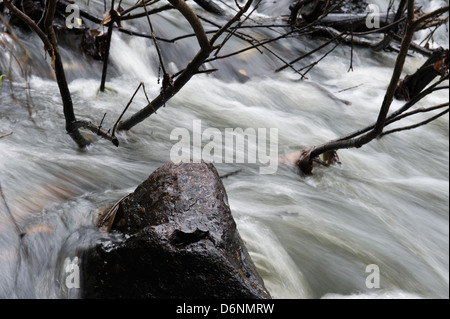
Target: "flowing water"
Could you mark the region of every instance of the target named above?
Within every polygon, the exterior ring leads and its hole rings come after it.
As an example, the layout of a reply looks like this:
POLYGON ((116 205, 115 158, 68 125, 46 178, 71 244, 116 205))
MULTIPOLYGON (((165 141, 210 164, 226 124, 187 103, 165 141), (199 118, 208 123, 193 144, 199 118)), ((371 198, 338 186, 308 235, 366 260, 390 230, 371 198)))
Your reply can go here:
MULTIPOLYGON (((3 195, 0 199, 0 298, 77 298, 79 290, 65 285, 67 260, 73 261, 80 249, 100 241, 109 241, 92 226, 92 211, 113 204, 136 188, 156 168, 169 161, 172 148, 177 141, 169 139, 174 128, 184 128, 193 134, 195 120, 201 120, 202 129, 215 128, 222 132, 227 128, 278 129, 278 156, 329 141, 375 122, 395 61, 395 53, 355 48, 353 54, 353 71, 349 71, 351 47, 340 46, 308 73, 308 79, 302 80, 293 71, 273 72, 283 63, 267 51, 252 50, 234 57, 209 63, 207 68, 219 68, 217 73, 197 75, 157 113, 127 132, 119 132, 120 147, 98 138, 85 150, 79 150, 66 133, 59 92, 38 38, 17 31, 31 57, 27 59, 23 49, 15 48, 14 56, 2 48, 0 70, 6 77, 0 90, 0 136, 13 132, 0 140, 0 184, 3 195), (19 68, 18 61, 28 61, 19 68)), ((385 136, 358 149, 339 150, 341 166, 315 169, 313 177, 300 177, 280 163, 276 174, 260 174, 260 165, 220 161, 214 164, 221 175, 240 170, 223 180, 238 229, 269 291, 274 298, 449 298, 449 124, 447 115, 425 126, 385 136)), ((102 65, 81 55, 67 43, 60 44, 77 117, 98 124, 106 112, 103 128, 111 128, 141 81, 151 99, 159 92, 157 55, 151 40, 113 32, 107 93, 98 94, 102 65)), ((175 73, 193 57, 199 47, 193 37, 172 44, 160 42, 168 72, 175 73)), ((152 18, 156 35, 168 39, 191 32, 188 25, 175 12, 166 12, 152 18)), ((316 41, 290 38, 268 46, 288 61, 319 45, 316 41)), ((263 1, 251 21, 289 12, 286 1, 263 1)), ((418 106, 428 106, 448 101, 448 89, 423 99, 418 106)), ((426 59, 417 54, 408 58, 404 73, 413 73, 426 59)), ((140 90, 125 117, 146 105, 145 95, 140 90)), ((434 35, 435 45, 448 45, 448 31, 441 27, 434 35)), ((223 48, 222 55, 247 46, 245 42, 233 39, 223 48)), ((148 32, 148 24, 142 19, 123 26, 141 32, 148 32)), ((103 1, 90 1, 90 9, 103 16, 103 1)), ((403 127, 427 118, 426 114, 398 123, 403 127)), ((423 1, 427 11, 449 1, 423 1)), ((277 36, 281 29, 258 31, 260 37, 277 36)), ((304 65, 320 58, 322 51, 309 59, 304 65)), ((0 44, 11 49, 4 34, 0 44)), ((401 101, 393 101, 392 110, 402 105, 401 101)), ((382 9, 390 2, 375 1, 382 9)), ((87 8, 87 1, 77 1, 82 8, 87 8)), ((202 12, 211 19, 222 20, 202 12)))

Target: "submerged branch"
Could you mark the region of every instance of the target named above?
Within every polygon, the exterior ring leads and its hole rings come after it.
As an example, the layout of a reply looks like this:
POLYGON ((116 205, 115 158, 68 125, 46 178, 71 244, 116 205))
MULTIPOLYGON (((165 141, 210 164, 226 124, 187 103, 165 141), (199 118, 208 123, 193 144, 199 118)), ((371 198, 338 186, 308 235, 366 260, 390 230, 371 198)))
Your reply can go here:
POLYGON ((119 146, 119 142, 117 138, 118 137, 113 136, 109 131, 110 130, 106 131, 99 126, 96 125, 91 122, 82 120, 78 120, 72 123, 73 128, 80 129, 78 128, 83 128, 89 130, 99 136, 105 139, 110 141, 117 147, 119 146))
POLYGON ((170 84, 165 85, 163 80, 163 85, 160 94, 145 107, 131 116, 130 118, 120 123, 117 127, 118 130, 128 130, 144 120, 165 104, 173 96, 186 85, 195 74, 197 74, 198 69, 202 66, 215 48, 213 45, 215 40, 233 23, 239 19, 251 5, 252 0, 248 0, 247 4, 239 10, 239 12, 227 23, 208 41, 205 31, 199 19, 193 11, 184 1, 178 0, 168 0, 172 5, 177 8, 188 21, 196 35, 200 48, 196 55, 188 64, 182 73, 177 77, 175 81, 171 82, 171 78, 169 76, 170 84))
POLYGON ((4 138, 13 134, 13 132, 10 132, 2 135, 0 135, 0 139, 3 138, 4 138))
POLYGON ((386 118, 393 100, 397 86, 397 84, 400 78, 409 48, 418 25, 414 18, 414 0, 409 0, 407 4, 407 16, 406 27, 399 52, 397 57, 392 75, 381 106, 377 120, 373 127, 363 135, 356 137, 337 140, 326 143, 309 149, 302 152, 298 161, 297 160, 297 165, 303 173, 308 175, 311 174, 313 165, 313 159, 322 154, 329 151, 334 151, 346 148, 358 148, 381 136, 386 123, 386 118))

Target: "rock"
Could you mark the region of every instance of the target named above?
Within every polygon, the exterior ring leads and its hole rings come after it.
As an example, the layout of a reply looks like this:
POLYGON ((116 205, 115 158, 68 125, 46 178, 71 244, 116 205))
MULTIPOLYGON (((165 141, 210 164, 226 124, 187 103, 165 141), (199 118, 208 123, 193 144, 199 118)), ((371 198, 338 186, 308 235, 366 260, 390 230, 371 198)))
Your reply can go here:
POLYGON ((226 192, 214 165, 203 163, 167 163, 159 168, 130 195, 121 200, 111 227, 111 232, 118 232, 124 235, 124 240, 107 247, 100 244, 86 251, 82 259, 83 298, 224 298, 242 298, 265 299, 270 297, 239 235, 228 204, 226 192))

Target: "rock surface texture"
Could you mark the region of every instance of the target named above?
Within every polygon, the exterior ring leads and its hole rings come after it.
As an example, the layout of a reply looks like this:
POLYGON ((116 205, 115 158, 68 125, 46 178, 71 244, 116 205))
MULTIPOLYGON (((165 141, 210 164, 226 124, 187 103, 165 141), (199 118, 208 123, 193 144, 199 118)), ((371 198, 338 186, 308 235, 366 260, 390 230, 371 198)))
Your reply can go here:
POLYGON ((169 162, 159 168, 131 194, 121 200, 109 231, 122 233, 124 239, 111 245, 99 244, 86 251, 83 257, 82 272, 83 298, 241 298, 264 299, 271 298, 248 253, 240 237, 230 210, 225 189, 213 164, 199 163, 182 163, 176 164, 169 162))

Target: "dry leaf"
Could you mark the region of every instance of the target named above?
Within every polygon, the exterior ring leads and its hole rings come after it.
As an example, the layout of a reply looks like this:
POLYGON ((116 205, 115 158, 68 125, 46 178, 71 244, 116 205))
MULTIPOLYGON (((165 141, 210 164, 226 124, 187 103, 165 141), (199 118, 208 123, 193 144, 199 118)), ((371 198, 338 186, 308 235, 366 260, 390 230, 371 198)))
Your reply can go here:
POLYGON ((435 70, 443 76, 449 72, 449 51, 447 48, 444 58, 434 63, 434 67, 433 65, 434 70, 435 70))
POLYGON ((54 70, 55 70, 55 66, 56 56, 54 52, 54 50, 52 50, 51 65, 53 69, 54 70))
POLYGON ((113 9, 111 9, 100 23, 100 25, 108 25, 112 20, 113 24, 115 22, 121 29, 121 14, 117 11, 113 9))

